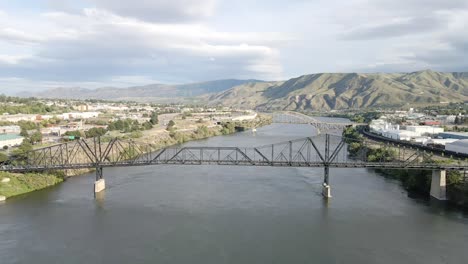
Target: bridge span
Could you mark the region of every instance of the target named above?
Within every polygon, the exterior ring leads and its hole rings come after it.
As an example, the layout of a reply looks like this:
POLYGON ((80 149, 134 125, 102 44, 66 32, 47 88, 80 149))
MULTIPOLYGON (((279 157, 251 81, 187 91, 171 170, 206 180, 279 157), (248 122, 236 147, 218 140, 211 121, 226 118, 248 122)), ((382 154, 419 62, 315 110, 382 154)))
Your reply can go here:
POLYGON ((454 160, 450 162, 439 163, 433 159, 433 153, 410 149, 403 146, 379 142, 372 142, 364 139, 358 142, 338 135, 324 134, 316 136, 298 139, 262 146, 242 148, 237 146, 227 147, 175 147, 159 148, 154 144, 116 138, 104 143, 99 137, 90 139, 82 139, 34 150, 19 157, 14 157, 0 166, 0 171, 19 172, 31 172, 91 168, 96 170, 95 192, 101 192, 105 187, 103 168, 110 167, 161 165, 199 165, 208 164, 234 166, 256 166, 324 168, 323 193, 325 197, 331 197, 329 181, 329 168, 372 168, 395 169, 421 169, 433 171, 433 186, 430 191, 432 195, 441 200, 445 199, 445 171, 450 170, 468 171, 468 163, 463 160, 454 160), (372 148, 393 153, 392 157, 383 156, 377 157, 369 156, 367 152, 372 148), (353 150, 354 144, 359 144, 363 147, 358 150, 353 150))
POLYGON ((366 124, 351 122, 325 122, 311 116, 306 115, 298 112, 288 111, 284 111, 280 112, 276 112, 272 114, 273 120, 274 123, 297 124, 308 124, 314 127, 319 131, 330 130, 339 130, 344 128, 348 126, 353 126, 366 125, 366 124))

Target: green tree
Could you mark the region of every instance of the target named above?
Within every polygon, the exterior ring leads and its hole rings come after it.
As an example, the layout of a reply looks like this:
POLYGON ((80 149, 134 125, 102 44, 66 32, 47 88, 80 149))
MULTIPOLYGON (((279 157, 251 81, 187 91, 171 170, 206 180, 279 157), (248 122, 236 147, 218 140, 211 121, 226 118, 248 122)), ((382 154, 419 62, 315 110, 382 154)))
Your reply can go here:
POLYGON ((170 131, 173 130, 174 126, 175 126, 175 122, 172 120, 171 119, 167 125, 167 126, 166 130, 170 131))
POLYGON ((101 128, 93 127, 85 132, 85 134, 87 138, 91 138, 105 135, 107 132, 107 130, 103 128, 101 128))
POLYGON ((34 132, 29 138, 30 142, 33 144, 37 143, 42 141, 42 134, 38 131, 34 132))
POLYGON ((29 140, 23 140, 22 144, 16 149, 13 151, 13 155, 20 157, 26 157, 26 153, 27 153, 33 150, 32 144, 31 144, 29 140))
POLYGON ((158 114, 156 112, 152 112, 151 115, 150 120, 149 122, 153 125, 154 125, 158 124, 159 120, 158 119, 158 114))
POLYGON ((81 137, 82 135, 81 131, 77 130, 73 131, 69 131, 65 132, 64 136, 65 135, 68 136, 81 137))
POLYGON ((29 136, 28 132, 25 128, 21 128, 20 135, 20 136, 24 137, 28 137, 29 136))
POLYGON ((153 124, 150 122, 145 122, 142 124, 142 128, 145 130, 148 130, 153 128, 153 124))
POLYGON ((2 163, 8 160, 9 159, 7 155, 3 153, 0 153, 0 163, 2 163))

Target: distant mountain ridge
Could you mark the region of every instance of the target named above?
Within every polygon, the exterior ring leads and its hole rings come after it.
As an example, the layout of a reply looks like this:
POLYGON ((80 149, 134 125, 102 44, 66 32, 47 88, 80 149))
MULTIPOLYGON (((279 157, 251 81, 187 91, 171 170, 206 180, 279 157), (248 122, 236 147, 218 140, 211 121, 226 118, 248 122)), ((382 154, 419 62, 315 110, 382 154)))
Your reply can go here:
POLYGON ((22 92, 17 95, 25 97, 49 98, 58 99, 95 99, 118 100, 130 100, 133 98, 146 98, 146 100, 158 100, 184 98, 216 93, 221 92, 236 86, 252 82, 263 82, 259 80, 247 80, 227 79, 225 80, 219 80, 203 82, 176 85, 164 84, 153 84, 141 86, 136 86, 124 88, 105 87, 94 89, 89 89, 77 87, 65 88, 54 88, 35 93, 22 92))
POLYGON ((263 110, 281 110, 320 111, 384 107, 399 107, 403 106, 435 104, 446 102, 461 102, 468 101, 468 72, 447 73, 425 70, 411 73, 321 73, 305 75, 284 81, 237 80, 233 79, 176 85, 156 84, 123 88, 104 87, 96 89, 74 88, 56 88, 34 94, 25 94, 21 96, 32 96, 43 98, 92 99, 125 100, 163 102, 180 102, 186 101, 216 105, 220 105, 263 110))
POLYGON ((214 105, 219 104, 247 108, 254 108, 262 110, 311 110, 315 111, 365 108, 374 107, 398 107, 408 105, 414 105, 437 104, 443 102, 461 102, 468 101, 468 73, 445 73, 426 70, 410 73, 371 73, 367 74, 351 73, 324 73, 305 75, 282 82, 247 83, 208 97, 207 101, 214 105))

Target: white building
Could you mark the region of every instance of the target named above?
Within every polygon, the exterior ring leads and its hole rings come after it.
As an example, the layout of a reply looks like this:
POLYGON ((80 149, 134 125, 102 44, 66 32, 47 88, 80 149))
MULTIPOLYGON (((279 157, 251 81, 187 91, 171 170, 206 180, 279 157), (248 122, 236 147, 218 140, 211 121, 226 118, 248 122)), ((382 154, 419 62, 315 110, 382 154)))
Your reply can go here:
POLYGON ((406 130, 414 132, 418 135, 417 136, 429 135, 433 135, 438 134, 444 132, 444 129, 440 127, 430 126, 406 126, 406 130))
POLYGON ((100 113, 98 112, 73 112, 71 113, 65 113, 61 115, 57 116, 60 118, 65 120, 74 119, 86 119, 98 117, 100 113))
POLYGON ((34 114, 16 114, 12 115, 6 114, 4 114, 0 116, 0 121, 2 121, 16 123, 20 121, 35 121, 36 119, 36 115, 34 114))
POLYGON ((416 132, 405 130, 385 130, 381 132, 381 134, 382 136, 393 139, 400 140, 410 141, 411 139, 411 138, 419 136, 415 133, 416 132))
POLYGON ((371 132, 379 134, 381 134, 385 131, 394 130, 400 130, 400 129, 399 125, 394 125, 391 123, 387 122, 385 117, 381 117, 381 118, 374 120, 372 120, 369 126, 371 132))
POLYGON ((454 142, 446 144, 445 149, 449 151, 453 151, 455 152, 468 154, 468 139, 464 139, 462 140, 458 140, 454 142))
POLYGON ((20 136, 16 135, 6 134, 1 135, 0 133, 0 148, 2 148, 5 146, 11 147, 19 145, 22 143, 24 138, 20 136))

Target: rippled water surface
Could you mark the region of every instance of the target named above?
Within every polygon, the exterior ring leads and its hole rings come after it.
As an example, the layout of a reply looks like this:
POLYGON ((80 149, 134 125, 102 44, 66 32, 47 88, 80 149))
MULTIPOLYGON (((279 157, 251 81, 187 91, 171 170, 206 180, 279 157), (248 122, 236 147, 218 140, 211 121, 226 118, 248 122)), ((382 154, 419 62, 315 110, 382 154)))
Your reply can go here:
MULTIPOLYGON (((332 199, 327 203, 320 195, 323 169, 214 166, 147 166, 149 167, 104 168, 107 187, 104 196, 97 200, 92 197, 94 174, 71 178, 62 184, 45 190, 13 198, 0 205, 0 263, 214 263, 457 263, 468 263, 468 218, 459 212, 446 209, 440 205, 411 199, 398 183, 384 178, 367 169, 331 169, 332 199)), ((186 145, 233 146, 251 146, 268 144, 313 135, 313 129, 306 125, 274 125, 261 128, 255 133, 247 132, 188 143, 186 145)))

